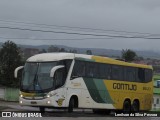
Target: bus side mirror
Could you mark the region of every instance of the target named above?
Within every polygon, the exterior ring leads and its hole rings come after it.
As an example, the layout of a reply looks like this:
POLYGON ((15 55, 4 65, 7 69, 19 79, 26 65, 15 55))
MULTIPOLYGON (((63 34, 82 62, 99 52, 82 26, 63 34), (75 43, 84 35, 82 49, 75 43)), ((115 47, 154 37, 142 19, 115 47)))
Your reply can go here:
POLYGON ((51 69, 50 73, 50 77, 53 77, 55 73, 55 71, 66 66, 62 65, 58 65, 60 66, 56 66, 51 69))
POLYGON ((18 72, 19 70, 24 68, 24 66, 20 66, 16 68, 14 72, 14 77, 17 78, 18 74, 18 72))

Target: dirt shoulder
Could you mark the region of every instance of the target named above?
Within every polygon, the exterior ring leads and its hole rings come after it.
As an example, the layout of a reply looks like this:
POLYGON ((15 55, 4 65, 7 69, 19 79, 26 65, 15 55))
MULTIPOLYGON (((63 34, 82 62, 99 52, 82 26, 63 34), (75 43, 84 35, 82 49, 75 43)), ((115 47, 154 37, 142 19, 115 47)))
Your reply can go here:
POLYGON ((12 108, 9 106, 15 105, 13 106, 18 106, 20 104, 17 102, 12 102, 8 101, 0 100, 0 111, 12 111, 12 108))
POLYGON ((0 106, 4 106, 13 105, 19 105, 19 102, 14 102, 8 101, 0 100, 0 106))

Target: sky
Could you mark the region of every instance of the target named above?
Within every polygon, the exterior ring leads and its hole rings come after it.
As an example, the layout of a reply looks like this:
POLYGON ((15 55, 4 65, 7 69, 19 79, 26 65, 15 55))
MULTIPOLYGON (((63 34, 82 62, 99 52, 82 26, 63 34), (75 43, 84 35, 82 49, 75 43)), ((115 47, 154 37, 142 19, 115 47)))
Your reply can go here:
POLYGON ((18 44, 37 45, 64 45, 73 47, 86 48, 97 48, 116 49, 120 50, 125 49, 145 50, 160 51, 160 39, 146 39, 146 37, 153 38, 160 38, 160 0, 0 0, 0 42, 3 42, 9 39, 13 41, 18 44))

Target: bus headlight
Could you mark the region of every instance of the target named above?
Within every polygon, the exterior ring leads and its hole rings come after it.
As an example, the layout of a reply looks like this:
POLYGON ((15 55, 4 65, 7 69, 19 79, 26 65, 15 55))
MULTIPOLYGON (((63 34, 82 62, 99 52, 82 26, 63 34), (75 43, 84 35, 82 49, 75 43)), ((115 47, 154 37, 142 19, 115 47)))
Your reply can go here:
POLYGON ((48 98, 52 96, 50 95, 49 93, 46 97, 48 98))
POLYGON ((49 98, 57 94, 58 93, 49 93, 44 97, 49 98))
POLYGON ((20 101, 20 105, 21 104, 24 102, 20 101))
POLYGON ((22 98, 23 96, 21 93, 20 97, 22 98))
POLYGON ((47 100, 47 104, 50 104, 52 102, 48 101, 47 100))

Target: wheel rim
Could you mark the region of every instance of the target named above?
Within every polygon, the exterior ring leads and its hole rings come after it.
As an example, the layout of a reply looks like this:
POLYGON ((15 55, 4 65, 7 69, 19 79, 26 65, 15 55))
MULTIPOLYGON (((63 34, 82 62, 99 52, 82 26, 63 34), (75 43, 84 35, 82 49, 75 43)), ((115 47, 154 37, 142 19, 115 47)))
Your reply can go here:
POLYGON ((133 106, 133 112, 138 112, 139 111, 139 107, 138 103, 134 101, 133 106))
POLYGON ((129 113, 130 111, 130 106, 129 101, 125 101, 123 110, 125 113, 129 113))

